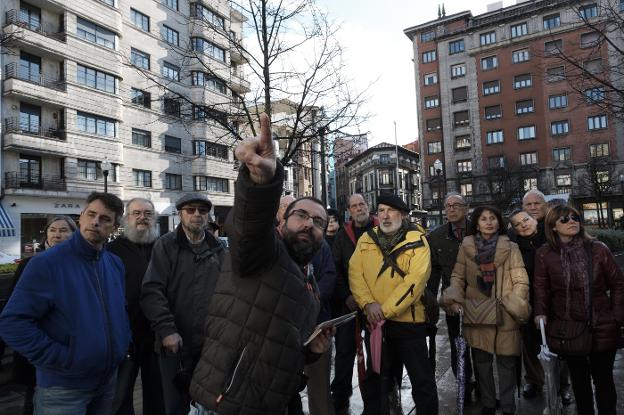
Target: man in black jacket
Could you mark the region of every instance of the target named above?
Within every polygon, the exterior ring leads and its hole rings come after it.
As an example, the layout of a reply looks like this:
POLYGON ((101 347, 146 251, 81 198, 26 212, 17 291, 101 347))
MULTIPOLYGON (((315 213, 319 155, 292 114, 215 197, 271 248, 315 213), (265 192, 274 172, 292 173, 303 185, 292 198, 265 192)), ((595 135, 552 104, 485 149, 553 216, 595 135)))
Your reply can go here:
POLYGON ((155 208, 151 201, 141 198, 133 198, 126 205, 125 213, 122 219, 123 234, 108 245, 108 249, 121 258, 125 269, 126 306, 132 332, 132 344, 127 357, 119 367, 115 395, 113 403, 113 414, 122 415, 134 415, 133 394, 136 379, 140 370, 141 374, 143 397, 143 408, 145 413, 154 414, 164 414, 164 410, 158 365, 153 346, 154 336, 148 321, 140 308, 140 298, 142 281, 150 260, 154 242, 159 236, 156 224, 155 208))
POLYGON ((181 197, 175 204, 179 214, 180 224, 175 230, 158 239, 153 248, 151 259, 143 280, 141 299, 141 306, 156 335, 155 348, 159 356, 159 366, 161 374, 164 404, 167 415, 188 414, 190 398, 188 394, 188 382, 201 353, 204 323, 208 308, 225 254, 223 245, 207 229, 209 214, 212 204, 205 195, 198 193, 190 193, 181 197))

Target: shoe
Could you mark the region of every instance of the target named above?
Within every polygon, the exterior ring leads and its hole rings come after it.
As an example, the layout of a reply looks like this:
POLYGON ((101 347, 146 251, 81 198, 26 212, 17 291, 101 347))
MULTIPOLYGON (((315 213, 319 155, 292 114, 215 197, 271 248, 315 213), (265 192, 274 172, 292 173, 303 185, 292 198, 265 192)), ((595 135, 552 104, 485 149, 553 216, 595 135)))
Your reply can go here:
POLYGON ((537 393, 537 386, 533 384, 529 383, 528 383, 523 386, 522 394, 524 398, 529 399, 536 397, 537 393))
POLYGON ((561 400, 564 407, 566 407, 570 405, 574 400, 573 395, 570 390, 566 388, 560 391, 561 400))
POLYGON ((496 413, 496 408, 493 408, 483 407, 481 411, 481 415, 495 415, 496 413))

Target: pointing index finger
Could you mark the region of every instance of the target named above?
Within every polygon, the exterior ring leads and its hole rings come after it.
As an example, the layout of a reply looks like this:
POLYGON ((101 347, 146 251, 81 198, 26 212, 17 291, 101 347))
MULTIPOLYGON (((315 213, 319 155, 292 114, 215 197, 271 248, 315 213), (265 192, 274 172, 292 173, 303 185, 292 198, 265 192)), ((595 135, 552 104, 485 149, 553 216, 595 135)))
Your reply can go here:
POLYGON ((271 147, 272 145, 272 139, 270 119, 266 113, 262 113, 260 116, 260 133, 259 140, 261 145, 271 147))

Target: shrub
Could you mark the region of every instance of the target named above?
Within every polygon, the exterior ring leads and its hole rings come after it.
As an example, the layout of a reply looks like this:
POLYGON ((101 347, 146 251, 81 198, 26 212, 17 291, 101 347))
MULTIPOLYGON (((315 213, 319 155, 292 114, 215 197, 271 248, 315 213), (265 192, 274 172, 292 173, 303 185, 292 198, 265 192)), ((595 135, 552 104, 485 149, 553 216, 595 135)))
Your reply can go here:
POLYGON ((588 231, 588 233, 593 236, 600 241, 606 244, 613 253, 624 252, 624 231, 619 230, 605 229, 593 229, 588 231))
POLYGON ((14 273, 16 270, 18 266, 18 264, 16 263, 8 263, 6 264, 0 264, 0 274, 7 273, 14 273))

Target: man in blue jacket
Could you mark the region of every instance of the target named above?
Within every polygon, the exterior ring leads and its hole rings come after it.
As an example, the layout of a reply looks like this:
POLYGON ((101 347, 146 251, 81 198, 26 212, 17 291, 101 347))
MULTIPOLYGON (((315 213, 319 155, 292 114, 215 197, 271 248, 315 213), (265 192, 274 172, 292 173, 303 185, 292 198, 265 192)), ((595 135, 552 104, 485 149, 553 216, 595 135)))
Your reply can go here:
POLYGON ((117 367, 127 352, 130 340, 130 330, 125 306, 124 283, 124 268, 120 259, 103 248, 107 239, 118 227, 123 211, 123 202, 113 194, 93 192, 86 200, 86 206, 80 216, 80 230, 68 240, 34 257, 28 264, 8 303, 0 316, 0 335, 9 346, 26 357, 36 367, 37 387, 34 399, 35 413, 48 415, 75 414, 111 414, 117 367))

